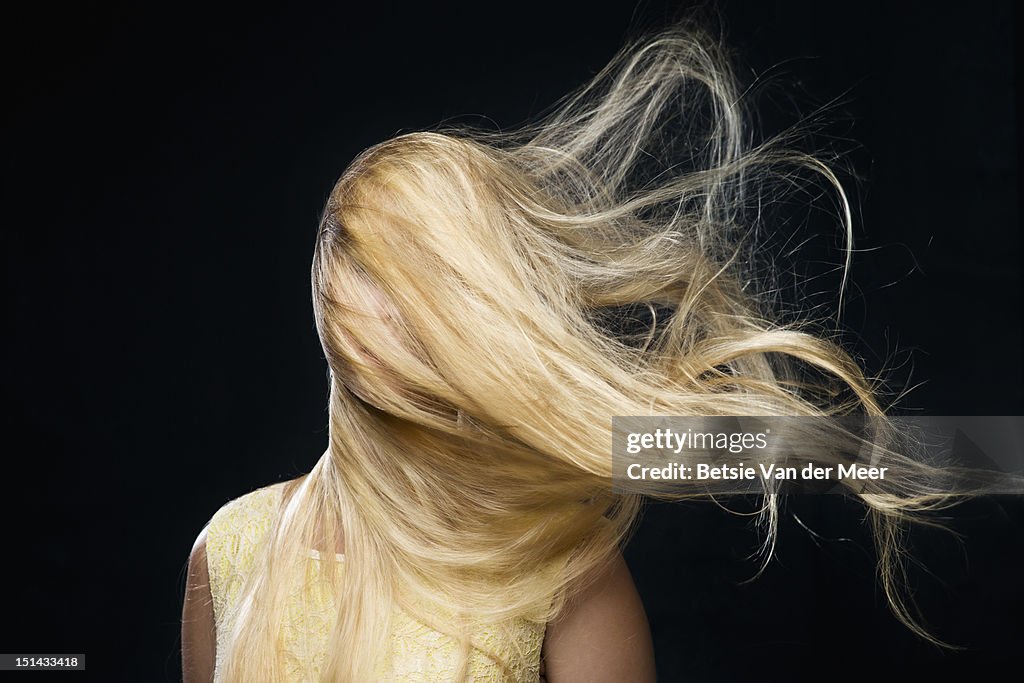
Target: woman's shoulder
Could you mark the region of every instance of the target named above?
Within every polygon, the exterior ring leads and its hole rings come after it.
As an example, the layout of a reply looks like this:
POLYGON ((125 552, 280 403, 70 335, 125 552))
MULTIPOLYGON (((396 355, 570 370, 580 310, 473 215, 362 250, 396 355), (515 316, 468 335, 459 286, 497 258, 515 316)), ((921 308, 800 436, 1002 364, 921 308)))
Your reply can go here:
POLYGON ((271 527, 284 491, 290 482, 285 481, 265 486, 236 497, 224 504, 213 514, 207 526, 206 537, 207 553, 209 557, 221 551, 232 554, 255 547, 271 527))
POLYGON ((237 531, 267 523, 268 517, 272 517, 281 498, 282 492, 289 482, 280 482, 253 490, 230 500, 222 505, 212 516, 209 523, 208 535, 237 531))
MULTIPOLYGON (((251 568, 258 550, 264 541, 273 524, 283 492, 290 482, 279 482, 249 492, 230 500, 219 508, 210 519, 205 530, 205 550, 211 590, 215 608, 221 607, 228 598, 230 593, 238 587, 251 568)), ((220 609, 215 609, 219 616, 220 609)))

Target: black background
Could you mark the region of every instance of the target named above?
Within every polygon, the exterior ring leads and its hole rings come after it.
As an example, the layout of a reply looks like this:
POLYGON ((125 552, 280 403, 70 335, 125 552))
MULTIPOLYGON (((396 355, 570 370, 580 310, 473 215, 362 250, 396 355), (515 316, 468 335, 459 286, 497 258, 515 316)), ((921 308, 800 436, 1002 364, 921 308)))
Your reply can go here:
MULTIPOLYGON (((358 150, 382 139, 458 116, 507 128, 530 117, 594 73, 637 29, 663 27, 686 3, 485 3, 441 9, 377 1, 358 8, 342 3, 267 8, 145 3, 4 8, 3 227, 6 410, 4 611, 0 652, 84 652, 96 680, 159 681, 179 679, 179 619, 185 562, 193 540, 211 514, 229 498, 307 470, 326 447, 326 369, 312 323, 308 272, 318 214, 335 179, 358 150)), ((848 342, 871 373, 890 365, 895 389, 916 386, 900 406, 928 414, 1022 414, 1021 252, 1014 28, 1023 23, 1012 3, 720 2, 721 18, 744 82, 773 77, 761 100, 762 126, 772 130, 838 97, 819 143, 844 149, 861 179, 844 176, 856 201, 857 245, 850 302, 842 320, 848 342)), ((1024 507, 1020 498, 975 501, 957 510, 951 523, 966 540, 924 530, 912 534, 915 556, 926 565, 909 576, 922 610, 937 634, 968 649, 946 653, 916 639, 889 614, 873 578, 871 546, 856 503, 809 497, 789 501, 776 557, 762 577, 748 585, 757 539, 748 521, 710 505, 652 506, 627 555, 652 622, 661 681, 835 679, 986 680, 999 664, 1024 665, 1024 507)), ((834 226, 811 216, 778 228, 812 238, 795 271, 835 257, 834 226)), ((809 286, 834 304, 827 279, 809 286)))

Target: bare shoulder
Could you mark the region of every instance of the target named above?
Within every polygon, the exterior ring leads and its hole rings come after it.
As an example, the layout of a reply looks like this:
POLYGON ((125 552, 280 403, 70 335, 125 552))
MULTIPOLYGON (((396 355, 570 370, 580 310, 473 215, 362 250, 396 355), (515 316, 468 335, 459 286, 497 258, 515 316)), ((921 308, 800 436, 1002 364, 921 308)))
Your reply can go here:
POLYGON ((201 530, 194 541, 189 556, 189 575, 193 574, 193 569, 201 569, 205 573, 207 570, 207 559, 206 552, 209 523, 207 523, 201 530))
POLYGON ((597 683, 628 680, 643 683, 653 682, 656 678, 652 640, 646 614, 627 565, 620 553, 616 552, 607 565, 581 584, 579 589, 570 597, 561 613, 548 625, 544 646, 544 659, 547 683, 597 683))
POLYGON ((186 683, 211 681, 213 677, 216 657, 216 627, 206 550, 208 524, 199 533, 189 554, 186 587, 182 608, 181 630, 183 679, 186 683))

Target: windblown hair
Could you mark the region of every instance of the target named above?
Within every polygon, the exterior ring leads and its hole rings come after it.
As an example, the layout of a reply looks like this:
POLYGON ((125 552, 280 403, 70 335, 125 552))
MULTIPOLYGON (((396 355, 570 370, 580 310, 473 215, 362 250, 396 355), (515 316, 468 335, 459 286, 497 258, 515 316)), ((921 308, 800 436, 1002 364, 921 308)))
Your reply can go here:
MULTIPOLYGON (((828 162, 792 148, 787 133, 753 145, 737 80, 719 41, 695 26, 681 25, 627 45, 590 81, 534 122, 507 133, 452 126, 399 135, 359 153, 332 190, 317 237, 312 267, 312 292, 316 323, 330 370, 329 447, 310 473, 294 481, 254 576, 244 590, 226 655, 226 681, 277 680, 283 667, 277 642, 290 590, 306 579, 309 547, 331 555, 337 538, 344 538, 344 571, 324 562, 324 587, 341 597, 325 681, 370 681, 386 641, 393 604, 453 636, 468 654, 474 627, 528 615, 556 616, 570 587, 592 575, 626 540, 638 517, 642 495, 613 493, 609 419, 616 415, 884 415, 877 386, 829 334, 800 321, 783 321, 773 307, 754 250, 760 225, 749 209, 803 170, 834 188, 840 210, 836 221, 849 239, 852 217, 842 185, 828 162), (644 309, 653 319, 640 331, 623 324, 644 309), (552 577, 535 569, 565 557, 565 570, 552 577)), ((858 494, 874 526, 882 584, 897 616, 924 637, 900 593, 903 523, 945 502, 929 485, 902 481, 898 490, 858 494)), ((779 495, 766 489, 762 513, 770 543, 777 529, 779 495)))

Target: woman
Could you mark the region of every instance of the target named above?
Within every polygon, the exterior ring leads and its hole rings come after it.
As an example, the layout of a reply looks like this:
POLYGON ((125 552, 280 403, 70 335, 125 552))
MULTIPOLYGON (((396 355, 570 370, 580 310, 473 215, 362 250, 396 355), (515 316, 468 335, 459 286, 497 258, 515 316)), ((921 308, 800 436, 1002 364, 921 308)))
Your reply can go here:
MULTIPOLYGON (((655 677, 651 639, 644 612, 619 549, 637 518, 642 496, 613 492, 608 423, 614 415, 883 415, 872 385, 840 346, 799 326, 775 322, 754 246, 757 222, 746 220, 774 178, 792 179, 799 168, 817 173, 837 190, 848 235, 851 218, 841 186, 823 161, 785 148, 786 137, 748 148, 738 89, 722 50, 701 29, 682 25, 626 47, 595 78, 537 122, 510 133, 450 129, 401 135, 365 150, 347 168, 327 202, 313 256, 312 289, 317 327, 331 372, 329 447, 308 475, 245 495, 218 510, 193 547, 182 623, 185 681, 451 681, 652 681, 655 677)), ((883 585, 897 615, 918 632, 897 591, 900 524, 946 499, 901 480, 899 490, 861 494, 875 527, 883 585)), ((767 489, 762 517, 774 535, 778 495, 767 489)), ((679 499, 695 491, 677 488, 662 495, 679 499)))

